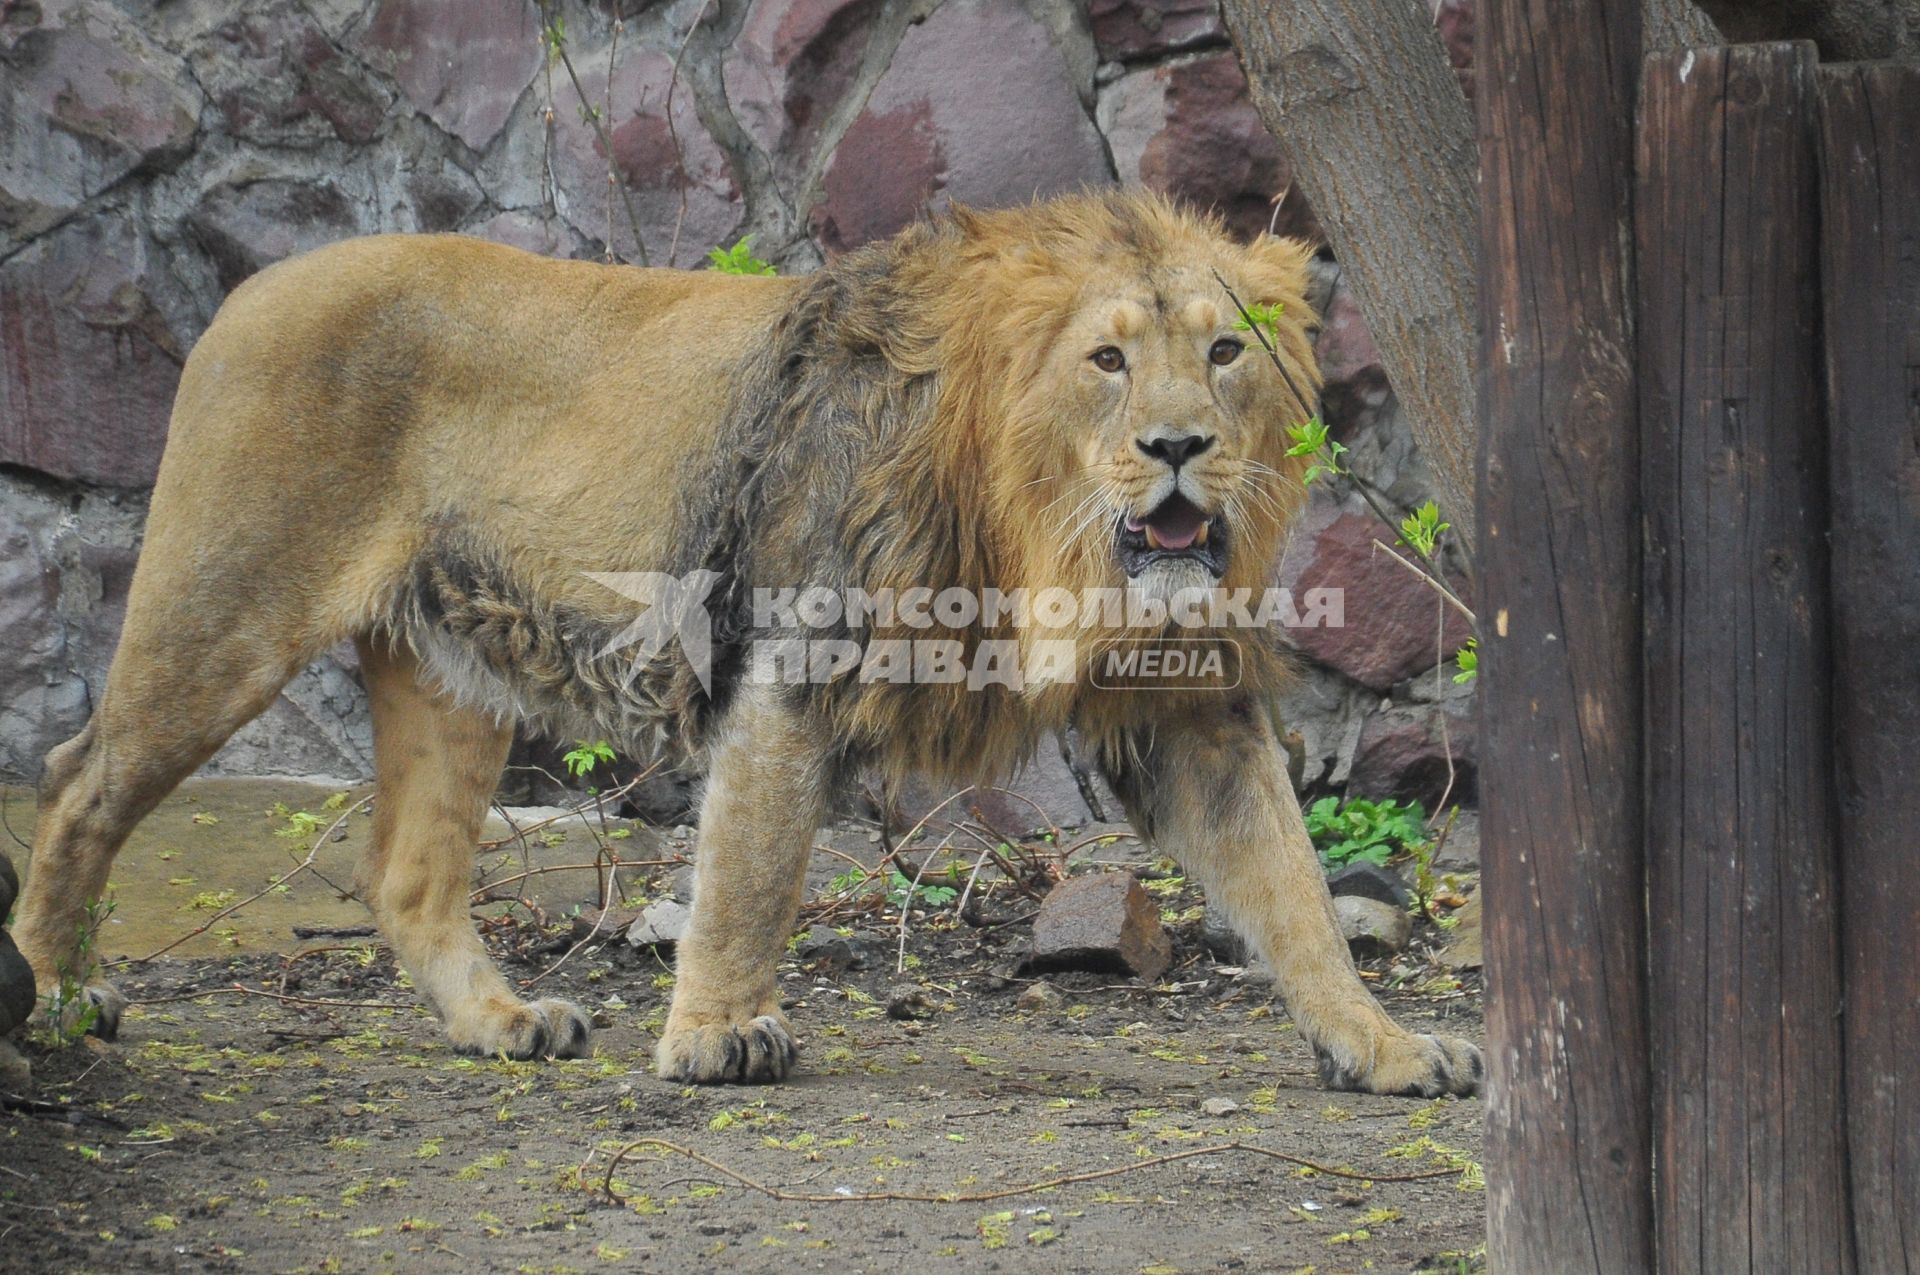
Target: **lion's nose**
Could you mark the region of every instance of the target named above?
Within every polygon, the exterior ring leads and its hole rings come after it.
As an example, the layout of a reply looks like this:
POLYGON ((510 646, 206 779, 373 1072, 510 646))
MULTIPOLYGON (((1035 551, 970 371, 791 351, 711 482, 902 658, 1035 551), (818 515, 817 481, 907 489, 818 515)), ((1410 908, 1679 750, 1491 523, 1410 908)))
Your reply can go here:
POLYGON ((1215 441, 1215 437, 1197 433, 1169 433, 1146 439, 1137 439, 1136 444, 1140 451, 1148 457, 1163 461, 1176 471, 1188 460, 1207 451, 1215 441))

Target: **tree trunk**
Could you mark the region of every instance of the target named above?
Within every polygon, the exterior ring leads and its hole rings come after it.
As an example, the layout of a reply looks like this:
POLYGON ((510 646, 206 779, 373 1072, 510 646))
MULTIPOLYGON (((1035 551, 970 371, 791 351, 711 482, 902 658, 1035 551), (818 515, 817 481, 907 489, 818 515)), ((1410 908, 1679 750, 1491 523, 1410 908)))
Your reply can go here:
MULTIPOLYGON (((1476 266, 1479 229, 1478 159, 1471 111, 1424 5, 1402 0, 1223 0, 1225 21, 1262 120, 1289 153, 1296 176, 1332 243, 1374 336, 1391 384, 1410 413, 1417 441, 1435 470, 1447 512, 1462 538, 1471 536, 1476 440, 1474 371, 1476 266)), ((1720 42, 1714 24, 1689 0, 1645 0, 1644 43, 1649 52, 1720 42)))
POLYGON ((1476 454, 1473 369, 1477 219, 1476 156, 1471 112, 1424 5, 1407 0, 1225 0, 1223 14, 1262 120, 1288 151, 1298 181, 1327 233, 1368 323, 1395 391, 1409 410, 1418 443, 1435 470, 1446 512, 1461 535, 1469 535, 1476 454))

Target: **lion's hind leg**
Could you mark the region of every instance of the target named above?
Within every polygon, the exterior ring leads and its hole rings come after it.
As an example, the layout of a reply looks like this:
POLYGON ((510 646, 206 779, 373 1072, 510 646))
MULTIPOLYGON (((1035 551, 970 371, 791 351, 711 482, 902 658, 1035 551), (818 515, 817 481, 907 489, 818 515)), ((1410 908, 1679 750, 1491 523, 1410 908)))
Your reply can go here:
POLYGON ((512 991, 484 949, 470 916, 470 893, 476 840, 511 741, 511 727, 480 711, 460 707, 423 684, 414 656, 383 641, 362 640, 358 647, 373 716, 376 782, 373 842, 362 869, 363 895, 402 967, 440 1015, 452 1044, 464 1052, 515 1058, 576 1057, 588 1054, 591 1023, 578 1007, 562 1000, 522 1001, 512 991))
POLYGON ((239 729, 269 704, 306 654, 299 644, 262 638, 241 624, 208 623, 224 602, 154 571, 136 579, 127 619, 99 705, 80 734, 49 752, 41 775, 36 830, 14 937, 32 967, 43 1007, 64 1031, 85 1020, 88 1032, 108 1040, 116 1036, 123 998, 98 978, 98 906, 120 848, 139 821, 239 729))

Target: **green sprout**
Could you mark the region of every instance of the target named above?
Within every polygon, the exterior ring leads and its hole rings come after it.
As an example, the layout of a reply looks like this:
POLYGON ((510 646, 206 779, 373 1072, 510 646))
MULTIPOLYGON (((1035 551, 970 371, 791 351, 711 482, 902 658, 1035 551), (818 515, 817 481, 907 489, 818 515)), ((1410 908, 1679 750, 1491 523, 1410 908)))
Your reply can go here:
POLYGON ((1437 538, 1451 527, 1450 522, 1441 521, 1437 504, 1429 500, 1400 522, 1400 542, 1410 546, 1424 558, 1431 558, 1434 554, 1437 538))
POLYGON ((753 236, 748 234, 730 248, 717 247, 710 249, 707 255, 713 269, 724 274, 755 276, 771 276, 778 273, 770 263, 754 256, 751 250, 753 236))
POLYGON ((1456 684, 1463 684, 1473 681, 1477 676, 1477 638, 1469 638, 1466 642, 1456 653, 1455 660, 1458 670, 1453 679, 1456 684))
POLYGON ((571 777, 577 779, 587 776, 602 762, 611 764, 615 759, 615 754, 610 744, 603 740, 588 741, 583 739, 575 741, 577 746, 563 755, 562 759, 571 777))

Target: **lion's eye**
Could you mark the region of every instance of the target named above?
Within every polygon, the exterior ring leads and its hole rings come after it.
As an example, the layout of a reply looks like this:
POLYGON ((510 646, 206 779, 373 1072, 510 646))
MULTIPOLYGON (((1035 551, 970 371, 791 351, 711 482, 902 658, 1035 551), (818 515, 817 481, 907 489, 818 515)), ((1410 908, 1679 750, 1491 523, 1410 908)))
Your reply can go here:
POLYGON ((1096 350, 1091 357, 1096 366, 1103 372, 1116 373, 1126 368, 1126 360, 1122 351, 1112 346, 1105 346, 1096 350))
POLYGON ((1240 355, 1244 347, 1240 341, 1229 338, 1223 338, 1213 343, 1209 352, 1209 361, 1218 366, 1225 366, 1234 362, 1240 355))

